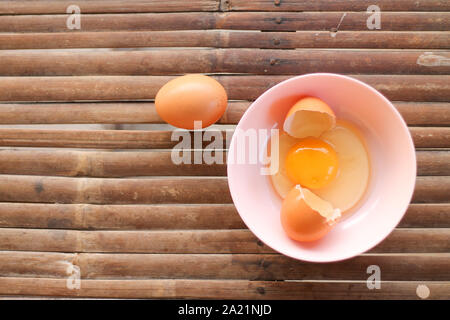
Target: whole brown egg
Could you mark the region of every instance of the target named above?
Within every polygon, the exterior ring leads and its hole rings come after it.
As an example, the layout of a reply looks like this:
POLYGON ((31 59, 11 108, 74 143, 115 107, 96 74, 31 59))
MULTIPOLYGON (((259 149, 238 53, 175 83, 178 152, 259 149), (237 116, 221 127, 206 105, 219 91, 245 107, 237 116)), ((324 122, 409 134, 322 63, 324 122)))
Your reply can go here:
POLYGON ((223 86, 216 80, 208 76, 197 74, 192 74, 175 78, 164 85, 157 94, 155 100, 156 111, 163 120, 176 127, 190 130, 194 129, 194 121, 201 121, 201 127, 204 128, 210 126, 221 118, 225 111, 227 106, 227 95, 223 86))

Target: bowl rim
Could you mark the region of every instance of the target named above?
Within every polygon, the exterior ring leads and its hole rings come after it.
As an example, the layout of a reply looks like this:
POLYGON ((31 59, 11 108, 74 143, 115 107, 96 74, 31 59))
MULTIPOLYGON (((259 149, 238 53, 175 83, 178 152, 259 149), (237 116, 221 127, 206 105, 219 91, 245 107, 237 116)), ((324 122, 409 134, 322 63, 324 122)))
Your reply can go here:
MULTIPOLYGON (((386 228, 386 231, 367 244, 364 249, 358 250, 351 254, 344 254, 338 258, 332 257, 330 259, 324 258, 317 259, 305 257, 299 257, 287 252, 281 248, 275 248, 262 239, 258 231, 249 226, 249 222, 239 210, 239 199, 237 194, 233 192, 234 180, 228 178, 228 185, 233 202, 239 215, 245 224, 256 237, 266 245, 275 251, 294 259, 303 261, 319 263, 326 263, 342 261, 355 257, 372 249, 386 239, 392 232, 403 218, 411 202, 415 188, 417 173, 417 167, 415 146, 411 134, 405 121, 397 109, 392 102, 376 89, 362 81, 352 77, 344 75, 332 73, 309 73, 303 75, 295 76, 282 81, 263 92, 248 108, 244 113, 236 127, 237 130, 242 122, 246 120, 259 101, 269 94, 277 88, 302 78, 319 77, 333 77, 354 82, 374 93, 390 108, 401 127, 407 134, 408 149, 412 151, 410 160, 413 165, 410 180, 404 182, 407 183, 409 197, 402 199, 401 207, 402 214, 400 214, 391 228, 386 228)), ((227 178, 235 165, 230 161, 229 157, 234 153, 230 151, 227 158, 227 178)), ((229 146, 230 150, 235 147, 237 136, 233 135, 229 146)))

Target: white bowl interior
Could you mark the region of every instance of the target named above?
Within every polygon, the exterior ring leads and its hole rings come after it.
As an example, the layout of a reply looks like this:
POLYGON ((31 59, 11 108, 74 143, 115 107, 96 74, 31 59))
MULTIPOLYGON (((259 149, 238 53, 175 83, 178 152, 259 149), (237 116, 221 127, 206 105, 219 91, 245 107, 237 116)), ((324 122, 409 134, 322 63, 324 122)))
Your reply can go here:
POLYGON ((257 129, 269 129, 282 125, 282 121, 290 107, 302 96, 306 95, 318 97, 327 103, 335 111, 337 118, 345 119, 355 123, 364 136, 369 150, 371 165, 371 179, 365 196, 360 202, 325 238, 313 243, 299 243, 288 238, 282 228, 280 220, 281 200, 274 191, 268 176, 261 175, 260 171, 262 164, 238 164, 229 159, 228 173, 231 195, 238 211, 245 223, 260 240, 275 250, 291 257, 307 261, 324 262, 340 260, 352 257, 368 250, 384 239, 395 227, 404 215, 413 193, 416 173, 416 164, 414 146, 408 130, 402 118, 389 101, 374 89, 352 78, 333 74, 310 74, 289 79, 268 90, 253 103, 240 121, 230 146, 230 157, 237 152, 248 152, 243 149, 237 150, 236 137, 243 133, 238 130, 257 129))

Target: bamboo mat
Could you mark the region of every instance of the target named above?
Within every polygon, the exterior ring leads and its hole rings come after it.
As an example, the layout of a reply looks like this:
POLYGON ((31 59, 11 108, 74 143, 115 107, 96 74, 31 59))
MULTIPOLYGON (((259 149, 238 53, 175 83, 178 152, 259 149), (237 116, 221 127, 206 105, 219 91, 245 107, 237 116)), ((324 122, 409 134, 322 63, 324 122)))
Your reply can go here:
POLYGON ((127 0, 48 0, 0 2, 0 297, 55 298, 71 297, 110 298, 339 299, 418 299, 417 286, 427 285, 430 299, 450 299, 450 2, 435 0, 379 0, 375 2, 381 9, 381 30, 368 30, 366 9, 374 3, 364 0, 190 0, 127 0), (229 138, 224 132, 233 128, 252 101, 268 88, 289 77, 310 72, 332 72, 350 75, 375 87, 391 100, 407 121, 417 149, 418 173, 416 189, 410 206, 403 220, 387 239, 369 252, 349 260, 328 264, 314 264, 294 260, 276 253, 259 241, 244 225, 233 206, 227 185, 226 164, 176 165, 171 162, 170 150, 177 142, 171 141, 171 129, 163 124, 154 109, 153 100, 158 89, 174 76, 185 73, 207 73, 218 79, 227 90, 230 100, 226 114, 214 128, 222 132, 224 148, 229 138), (73 3, 81 8, 81 30, 68 30, 66 9, 73 3), (369 290, 366 283, 369 265, 378 265, 381 271, 381 289, 369 290))

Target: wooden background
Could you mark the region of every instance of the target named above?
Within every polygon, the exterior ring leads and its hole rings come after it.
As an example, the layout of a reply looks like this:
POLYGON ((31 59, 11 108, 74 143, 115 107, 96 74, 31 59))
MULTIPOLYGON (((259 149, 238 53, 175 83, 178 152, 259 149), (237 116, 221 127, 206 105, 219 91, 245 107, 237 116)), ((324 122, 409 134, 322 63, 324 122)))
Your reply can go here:
POLYGON ((332 299, 418 299, 417 286, 423 284, 430 289, 430 299, 450 299, 450 2, 445 0, 222 0, 150 0, 2 1, 0 8, 0 297, 174 298, 305 299, 317 298, 332 299), (408 212, 396 230, 382 243, 367 253, 346 261, 328 264, 315 264, 298 261, 279 255, 256 239, 240 219, 232 203, 227 185, 226 165, 174 165, 170 160, 171 128, 164 125, 155 112, 152 100, 160 87, 176 75, 187 73, 210 73, 224 85, 230 97, 228 110, 215 129, 232 129, 252 100, 273 85, 292 76, 310 72, 333 72, 351 75, 372 85, 392 100, 409 125, 417 149, 418 173, 416 190, 408 212), (374 3, 381 7, 381 30, 368 31, 366 8, 374 3), (366 285, 368 265, 380 265, 382 282, 381 290, 369 290, 366 285), (68 30, 66 9, 71 3, 81 7, 81 30, 68 30), (81 272, 81 289, 67 287, 67 279, 76 275, 81 272))

